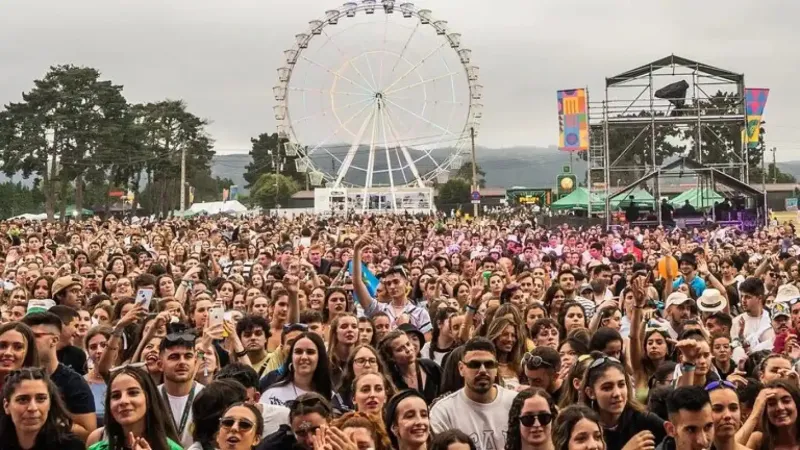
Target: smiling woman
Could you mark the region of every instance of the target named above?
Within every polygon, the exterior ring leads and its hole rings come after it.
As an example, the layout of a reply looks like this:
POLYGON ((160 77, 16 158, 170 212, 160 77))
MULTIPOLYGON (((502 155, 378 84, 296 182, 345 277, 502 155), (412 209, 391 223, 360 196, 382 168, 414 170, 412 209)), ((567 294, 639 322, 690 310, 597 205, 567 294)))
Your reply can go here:
POLYGON ((50 381, 43 369, 37 368, 24 368, 10 373, 3 388, 3 410, 0 414, 0 441, 5 449, 42 450, 56 448, 63 450, 81 450, 85 448, 83 442, 70 432, 72 423, 54 385, 50 381))

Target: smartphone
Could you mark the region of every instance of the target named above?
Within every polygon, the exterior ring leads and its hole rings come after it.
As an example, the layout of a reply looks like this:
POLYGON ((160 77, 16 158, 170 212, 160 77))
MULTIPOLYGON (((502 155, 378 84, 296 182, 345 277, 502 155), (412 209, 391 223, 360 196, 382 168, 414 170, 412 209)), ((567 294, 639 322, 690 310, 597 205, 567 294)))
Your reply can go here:
POLYGON ((145 311, 150 311, 150 306, 154 293, 153 289, 147 288, 142 288, 137 291, 135 303, 143 306, 145 311))
POLYGON ((220 307, 214 307, 209 310, 209 326, 212 327, 223 323, 224 319, 224 309, 220 307))

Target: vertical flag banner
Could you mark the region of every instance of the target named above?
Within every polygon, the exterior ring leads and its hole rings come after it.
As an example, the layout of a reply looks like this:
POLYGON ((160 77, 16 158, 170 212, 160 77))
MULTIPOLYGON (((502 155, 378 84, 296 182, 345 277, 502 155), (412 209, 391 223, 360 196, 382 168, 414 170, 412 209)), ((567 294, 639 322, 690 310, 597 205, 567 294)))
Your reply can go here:
POLYGON ((238 199, 239 191, 239 186, 237 185, 234 185, 230 186, 229 200, 236 200, 238 199))
POLYGON ((587 108, 587 97, 586 89, 574 89, 557 91, 559 123, 559 150, 572 152, 577 151, 584 151, 588 150, 589 144, 589 130, 587 108))
MULTIPOLYGON (((379 279, 370 271, 366 265, 362 261, 362 278, 365 284, 370 295, 374 298, 376 297, 378 285, 379 285, 379 279)), ((352 260, 347 263, 346 271, 352 276, 354 271, 353 272, 352 260)), ((357 295, 353 293, 354 300, 358 303, 357 295)))
POLYGON ((745 88, 745 102, 747 121, 747 140, 749 148, 754 148, 758 146, 760 127, 765 106, 769 93, 769 89, 757 88, 745 88))

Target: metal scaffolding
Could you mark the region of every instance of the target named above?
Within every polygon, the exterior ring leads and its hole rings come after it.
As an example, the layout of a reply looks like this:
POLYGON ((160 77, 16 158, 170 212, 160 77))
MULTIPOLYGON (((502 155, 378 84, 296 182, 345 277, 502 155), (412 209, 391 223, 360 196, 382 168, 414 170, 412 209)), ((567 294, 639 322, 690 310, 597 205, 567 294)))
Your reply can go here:
MULTIPOLYGON (((662 223, 661 212, 657 205, 661 196, 659 176, 646 177, 668 162, 658 157, 657 134, 667 128, 682 130, 694 126, 696 130, 691 150, 683 155, 703 164, 703 139, 722 139, 710 126, 727 125, 742 131, 747 129, 744 99, 744 75, 673 55, 661 59, 606 79, 604 100, 589 102, 588 109, 590 132, 590 145, 587 157, 587 183, 591 196, 605 199, 604 213, 607 227, 611 224, 611 198, 618 191, 611 186, 616 178, 618 187, 623 173, 626 180, 644 179, 656 202, 655 207, 658 223, 662 223), (717 90, 736 93, 732 99, 735 105, 733 109, 715 109, 710 107, 710 100, 717 90), (686 91, 685 96, 668 97, 655 95, 657 91, 675 82, 682 83, 686 91), (610 134, 625 129, 634 137, 626 142, 610 143, 610 134), (635 146, 648 141, 644 155, 631 151, 635 146)), ((733 159, 722 163, 704 164, 708 168, 727 174, 746 184, 748 183, 747 143, 740 139, 733 159)), ((589 215, 602 211, 592 211, 590 201, 589 215)))

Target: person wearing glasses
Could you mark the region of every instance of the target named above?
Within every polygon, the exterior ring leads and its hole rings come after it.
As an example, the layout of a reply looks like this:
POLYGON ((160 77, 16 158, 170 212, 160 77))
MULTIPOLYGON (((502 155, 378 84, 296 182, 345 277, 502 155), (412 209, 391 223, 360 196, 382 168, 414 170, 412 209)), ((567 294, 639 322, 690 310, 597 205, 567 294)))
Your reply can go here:
POLYGON ((243 385, 234 379, 219 379, 211 382, 197 395, 191 406, 194 423, 192 431, 192 438, 194 442, 187 450, 214 450, 216 442, 216 437, 224 411, 230 406, 247 400, 247 391, 243 385))
POLYGON ((558 450, 605 450, 606 446, 603 434, 603 429, 600 423, 600 418, 594 410, 582 404, 573 404, 561 410, 555 420, 553 427, 553 449, 558 450))
POLYGON ((282 373, 275 383, 263 392, 259 402, 274 405, 287 406, 299 397, 310 392, 315 392, 327 399, 332 398, 332 385, 327 354, 324 342, 315 332, 303 332, 293 341, 289 354, 282 369, 282 373))
POLYGON ((599 415, 608 450, 632 450, 655 447, 665 436, 663 420, 651 413, 644 411, 643 407, 634 399, 632 382, 623 365, 619 360, 606 356, 599 352, 592 352, 593 361, 588 366, 581 385, 579 401, 595 410, 599 415))
POLYGON ((354 382, 356 378, 365 374, 372 373, 379 373, 383 375, 388 379, 389 377, 386 367, 382 359, 374 348, 368 345, 359 345, 354 348, 349 357, 346 364, 342 379, 341 386, 334 394, 331 402, 336 416, 340 416, 344 414, 355 410, 355 406, 353 401, 354 391, 354 382))
POLYGON ((430 420, 432 432, 436 433, 455 428, 459 429, 472 436, 478 436, 478 449, 502 448, 505 446, 509 412, 516 393, 495 384, 498 376, 498 364, 494 343, 482 337, 476 337, 469 340, 465 345, 464 355, 459 365, 459 370, 463 377, 465 383, 463 388, 438 400, 431 409, 430 420))
POLYGON ((11 372, 7 377, 2 392, 4 408, 0 412, 0 440, 4 449, 13 450, 46 450, 50 449, 69 450, 81 450, 85 448, 83 441, 70 432, 72 423, 60 397, 57 387, 52 383, 44 370, 40 368, 23 368, 11 372))
POLYGON ((256 447, 261 439, 263 423, 259 410, 253 405, 245 403, 236 403, 225 410, 219 422, 219 430, 216 441, 218 450, 250 450, 256 447))
POLYGON ((555 350, 549 347, 538 347, 530 352, 525 354, 522 360, 522 366, 523 376, 521 381, 531 387, 543 389, 555 402, 559 402, 562 394, 562 388, 564 385, 564 378, 560 376, 561 370, 561 359, 559 353, 555 350))
POLYGON ((405 270, 401 267, 395 267, 383 272, 380 283, 386 287, 388 296, 392 299, 389 303, 381 303, 372 298, 363 279, 362 266, 362 254, 365 248, 373 246, 372 238, 365 234, 355 241, 354 245, 353 262, 353 285, 355 294, 364 310, 366 316, 371 317, 378 312, 383 312, 389 317, 393 328, 403 323, 409 323, 425 335, 425 340, 429 341, 431 337, 432 326, 430 316, 427 310, 411 303, 408 298, 407 288, 408 282, 405 270))
POLYGON ((82 439, 86 439, 91 432, 97 427, 97 422, 92 391, 85 379, 76 372, 58 361, 57 350, 63 325, 61 319, 54 314, 47 312, 39 312, 26 315, 22 320, 33 332, 40 361, 40 365, 48 374, 51 380, 59 389, 73 423, 72 432, 82 439))
POLYGON ((509 412, 508 417, 506 450, 553 450, 551 422, 557 415, 557 409, 553 400, 544 389, 533 387, 519 393, 514 399, 509 412))
MULTIPOLYGON (((666 399, 667 410, 669 419, 664 425, 669 437, 658 447, 659 449, 694 450, 709 449, 714 442, 715 434, 715 423, 711 403, 708 392, 702 386, 682 386, 670 392, 666 399)), ((649 443, 643 445, 644 449, 649 447, 649 443)))
POLYGON ((112 371, 110 377, 105 408, 107 412, 105 426, 92 432, 87 441, 88 450, 180 450, 185 448, 178 443, 179 439, 164 401, 160 398, 160 394, 148 373, 142 369, 129 365, 112 371))
MULTIPOLYGON (((157 388, 159 393, 169 407, 167 411, 183 446, 187 447, 191 445, 193 441, 190 430, 193 419, 191 412, 191 407, 196 395, 204 389, 204 385, 194 381, 198 363, 198 356, 195 350, 195 344, 196 336, 192 333, 184 330, 171 332, 161 341, 159 349, 160 364, 163 369, 164 383, 157 388)), ((179 326, 172 329, 179 330, 179 326)))
POLYGON ((705 389, 708 393, 711 404, 712 416, 714 423, 714 448, 718 450, 744 450, 748 447, 737 443, 736 436, 737 432, 742 426, 741 411, 740 404, 736 389, 736 385, 728 381, 722 380, 708 384, 705 389))

